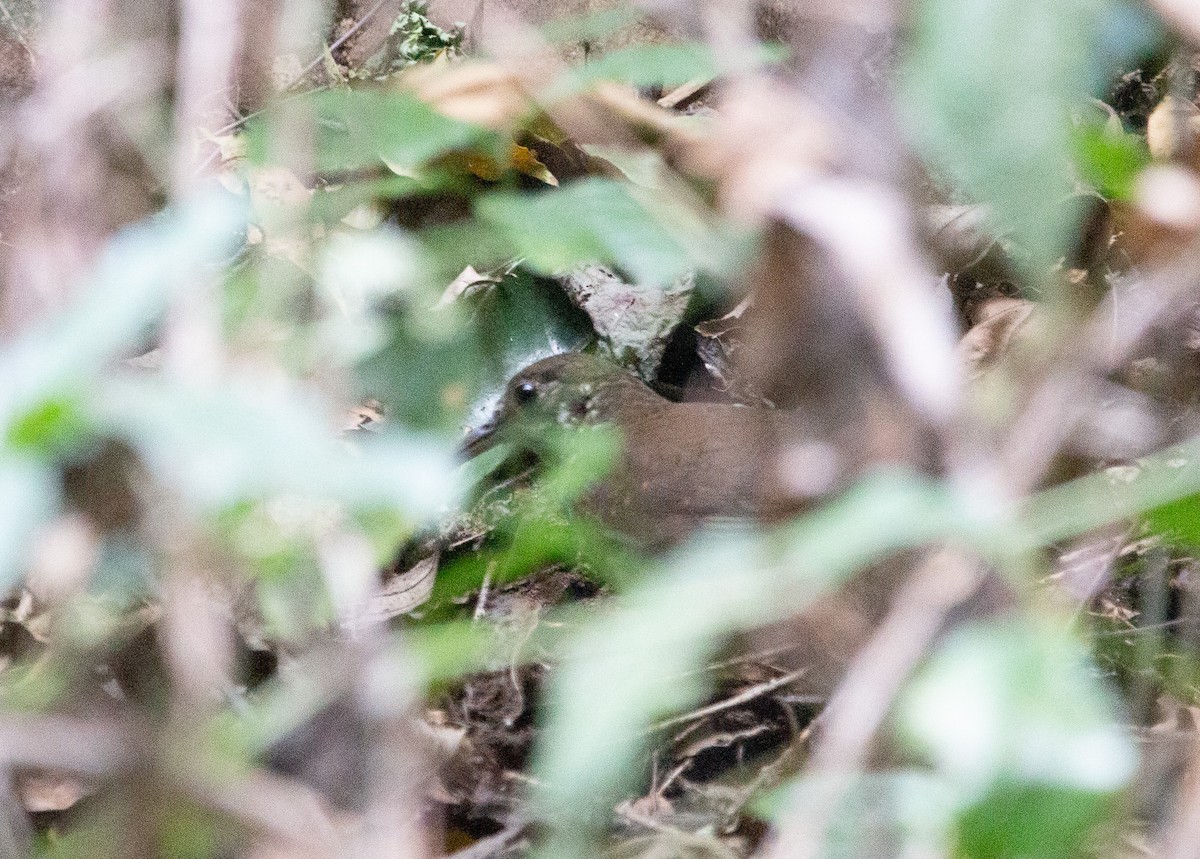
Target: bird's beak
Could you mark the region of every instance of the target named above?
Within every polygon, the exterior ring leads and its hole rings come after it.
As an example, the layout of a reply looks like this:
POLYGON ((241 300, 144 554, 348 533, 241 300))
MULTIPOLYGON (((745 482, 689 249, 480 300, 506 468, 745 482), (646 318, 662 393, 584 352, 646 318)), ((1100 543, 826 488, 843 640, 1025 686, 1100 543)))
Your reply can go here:
POLYGON ((497 442, 497 419, 493 417, 475 427, 469 429, 460 446, 460 452, 467 458, 472 458, 491 448, 497 442))

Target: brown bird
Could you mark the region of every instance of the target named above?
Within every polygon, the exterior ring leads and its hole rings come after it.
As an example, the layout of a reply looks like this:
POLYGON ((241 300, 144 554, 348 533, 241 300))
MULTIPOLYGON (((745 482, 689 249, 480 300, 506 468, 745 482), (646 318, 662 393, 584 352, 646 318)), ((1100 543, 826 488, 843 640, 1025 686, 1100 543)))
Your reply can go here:
POLYGON ((581 509, 649 548, 660 548, 678 541, 708 519, 719 517, 752 517, 768 514, 779 496, 774 466, 778 446, 786 434, 790 413, 718 403, 678 403, 668 400, 618 365, 595 355, 568 353, 541 360, 520 371, 509 381, 492 419, 469 435, 463 447, 472 456, 500 441, 510 441, 522 447, 554 427, 612 424, 622 436, 622 452, 612 471, 581 500, 581 509))

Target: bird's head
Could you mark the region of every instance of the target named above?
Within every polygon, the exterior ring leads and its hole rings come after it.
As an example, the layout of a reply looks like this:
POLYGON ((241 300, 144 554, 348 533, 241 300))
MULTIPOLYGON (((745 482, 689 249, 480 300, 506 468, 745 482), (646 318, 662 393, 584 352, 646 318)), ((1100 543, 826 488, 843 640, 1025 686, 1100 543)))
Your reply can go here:
POLYGON ((470 432, 464 442, 464 451, 471 457, 493 446, 497 441, 542 435, 556 426, 591 425, 618 420, 621 410, 628 404, 646 397, 658 399, 656 394, 620 366, 599 356, 576 353, 565 353, 541 360, 518 372, 508 383, 491 419, 470 432))

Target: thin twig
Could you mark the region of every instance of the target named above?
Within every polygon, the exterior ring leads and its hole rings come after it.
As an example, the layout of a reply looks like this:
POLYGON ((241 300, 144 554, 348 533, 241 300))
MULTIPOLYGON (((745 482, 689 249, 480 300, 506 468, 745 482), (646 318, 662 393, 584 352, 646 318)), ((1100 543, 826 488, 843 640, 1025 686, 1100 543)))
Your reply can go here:
POLYGON ((374 6, 369 10, 345 33, 330 45, 316 58, 309 64, 290 82, 282 88, 281 92, 286 93, 303 81, 305 77, 325 60, 326 56, 339 48, 373 18, 388 0, 377 0, 374 6))
POLYGON ((724 710, 743 704, 774 691, 794 681, 807 672, 808 668, 803 668, 751 687, 738 694, 724 700, 654 724, 647 729, 648 734, 679 724, 694 721, 724 710))

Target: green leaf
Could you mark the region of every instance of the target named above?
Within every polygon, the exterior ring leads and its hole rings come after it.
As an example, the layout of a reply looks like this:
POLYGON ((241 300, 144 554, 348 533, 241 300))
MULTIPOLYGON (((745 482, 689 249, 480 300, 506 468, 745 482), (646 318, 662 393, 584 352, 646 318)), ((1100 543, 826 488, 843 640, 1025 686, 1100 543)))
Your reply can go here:
POLYGON ((662 567, 581 630, 570 643, 548 695, 549 717, 534 764, 538 780, 537 803, 557 828, 561 856, 578 849, 604 814, 606 802, 624 785, 643 740, 642 730, 655 716, 693 703, 703 691, 701 668, 723 636, 734 631, 775 620, 801 610, 865 564, 901 547, 918 545, 961 524, 955 509, 941 490, 904 475, 878 474, 865 480, 840 499, 792 525, 768 535, 745 530, 717 529, 707 532, 666 560, 662 567))
POLYGON ((29 331, 0 354, 0 418, 5 448, 0 457, 0 588, 7 587, 19 572, 34 531, 59 509, 60 491, 56 473, 47 462, 67 455, 94 431, 86 400, 98 390, 96 380, 114 360, 138 345, 175 295, 226 257, 244 238, 244 208, 230 194, 218 191, 200 195, 182 207, 120 232, 108 245, 72 308, 29 331))
POLYGON ((416 170, 440 155, 494 141, 495 135, 486 129, 447 117, 413 95, 405 92, 362 89, 323 91, 314 97, 317 116, 317 166, 321 171, 349 171, 384 163, 399 173, 416 170))
POLYGON ((636 23, 640 16, 637 10, 626 4, 619 4, 611 8, 580 14, 567 14, 552 20, 540 28, 541 35, 547 42, 558 43, 576 41, 600 41, 614 34, 623 27, 636 23))
POLYGON ((1108 524, 1133 517, 1200 493, 1200 438, 1194 438, 1129 465, 1118 466, 1062 484, 1037 494, 1028 500, 1022 513, 1022 526, 1018 532, 1008 535, 1004 549, 1014 553, 1030 550, 1073 537, 1108 524))
POLYGON ((1134 185, 1139 174, 1149 163, 1150 155, 1143 139, 1137 136, 1109 128, 1106 124, 1089 124, 1075 129, 1073 136, 1075 163, 1081 179, 1107 198, 1127 201, 1132 199, 1134 185))
MULTIPOLYGON (((641 87, 663 84, 676 85, 694 79, 716 78, 726 70, 709 45, 695 42, 634 45, 610 51, 565 75, 549 97, 559 97, 584 88, 598 81, 615 81, 641 87)), ((777 45, 760 45, 755 61, 759 63, 777 62, 786 56, 786 51, 777 45)))
POLYGON ((487 370, 481 389, 471 411, 472 422, 484 419, 500 395, 509 378, 523 368, 549 355, 582 349, 595 338, 588 318, 569 301, 557 284, 535 276, 522 266, 496 283, 479 288, 459 300, 471 309, 487 370))
POLYGON ((1099 822, 1117 792, 1124 788, 1136 768, 1136 752, 1129 737, 1116 720, 1114 696, 1100 681, 1084 647, 1065 630, 1068 624, 1060 618, 1036 619, 1025 617, 982 623, 960 629, 946 641, 900 701, 898 718, 902 737, 931 760, 956 791, 959 808, 958 831, 962 855, 986 857, 1021 856, 1058 859, 1069 855, 1089 828, 1099 822))
POLYGON ((1174 542, 1185 544, 1191 546, 1200 546, 1200 495, 1193 495, 1151 510, 1147 515, 1147 523, 1154 532, 1164 535, 1174 542))
POLYGON ((752 807, 765 818, 785 827, 813 806, 828 803, 831 793, 840 792, 840 800, 827 830, 820 855, 829 859, 858 859, 865 856, 879 855, 881 846, 886 845, 887 856, 949 856, 954 822, 953 795, 943 779, 927 772, 899 771, 857 774, 847 787, 841 774, 808 774, 753 802, 752 807))
POLYGON ((475 206, 478 219, 492 231, 505 239, 515 255, 526 257, 529 264, 541 272, 553 274, 581 262, 613 263, 639 281, 651 283, 669 283, 694 265, 684 244, 620 183, 592 177, 555 190, 535 194, 499 193, 481 197, 475 206))
POLYGON ((44 402, 17 420, 9 429, 7 444, 13 450, 31 453, 45 459, 64 455, 78 446, 91 435, 91 430, 80 411, 78 401, 69 397, 55 397, 44 402))
POLYGON ((198 275, 223 261, 244 240, 244 206, 227 192, 218 190, 199 196, 183 207, 122 231, 111 241, 73 307, 32 330, 0 354, 0 377, 6 381, 0 389, 0 426, 6 426, 5 436, 10 438, 14 424, 23 423, 28 430, 29 413, 48 408, 47 403, 86 386, 112 360, 137 345, 180 289, 192 284, 198 275))
POLYGON ((456 305, 393 315, 384 321, 385 344, 359 364, 358 370, 363 388, 382 402, 390 415, 401 424, 416 430, 449 432, 461 427, 479 388, 482 346, 471 323, 456 305))
POLYGON ((1076 223, 1057 212, 1056 203, 1070 191, 1070 161, 1073 151, 1069 124, 1070 110, 1102 82, 1122 56, 1131 56, 1147 45, 1150 27, 1117 0, 1063 0, 1051 4, 1035 0, 924 0, 917 5, 913 40, 904 66, 902 99, 906 121, 918 145, 952 180, 979 201, 991 203, 1000 229, 1010 230, 1032 255, 1028 275, 1039 284, 1076 233, 1076 223))
POLYGON ((681 84, 691 79, 715 77, 720 73, 720 66, 708 45, 696 43, 636 45, 611 51, 575 70, 572 75, 574 82, 578 85, 604 80, 625 82, 635 86, 648 86, 658 84, 681 84))
POLYGON ((57 512, 60 502, 60 488, 56 473, 49 467, 33 459, 24 457, 4 456, 0 458, 0 589, 7 590, 24 570, 28 550, 36 530, 57 512))
POLYGON ((96 393, 90 406, 94 424, 127 440, 166 484, 176 486, 196 504, 206 508, 224 508, 242 501, 285 494, 364 507, 396 507, 415 520, 426 520, 452 502, 456 492, 451 451, 431 441, 397 434, 372 437, 358 449, 339 439, 318 417, 327 411, 323 404, 284 393, 246 386, 209 389, 192 389, 155 380, 112 380, 96 393))

